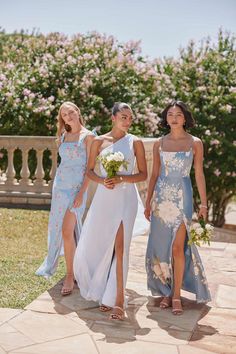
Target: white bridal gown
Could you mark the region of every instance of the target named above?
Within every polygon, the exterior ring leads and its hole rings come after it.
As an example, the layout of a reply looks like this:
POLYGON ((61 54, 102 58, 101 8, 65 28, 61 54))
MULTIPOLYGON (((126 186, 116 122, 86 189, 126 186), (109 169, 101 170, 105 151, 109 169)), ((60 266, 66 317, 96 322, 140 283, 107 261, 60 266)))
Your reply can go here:
MULTIPOLYGON (((74 259, 74 274, 83 297, 88 300, 92 300, 111 307, 115 305, 116 295, 116 257, 114 253, 114 247, 117 231, 121 223, 123 223, 124 233, 123 275, 124 283, 124 289, 126 285, 128 270, 130 241, 132 237, 134 224, 138 208, 138 198, 140 201, 137 190, 136 185, 132 183, 120 183, 111 191, 99 183, 83 226, 79 242, 74 259)), ((100 155, 106 154, 109 152, 122 152, 125 158, 128 162, 128 169, 120 173, 129 175, 133 173, 135 162, 135 157, 133 147, 134 135, 128 134, 102 151, 100 155)), ((143 219, 143 229, 147 229, 147 224, 143 216, 139 217, 138 227, 141 234, 143 231, 140 227, 140 220, 143 219)), ((100 163, 101 176, 106 177, 106 172, 100 163)))

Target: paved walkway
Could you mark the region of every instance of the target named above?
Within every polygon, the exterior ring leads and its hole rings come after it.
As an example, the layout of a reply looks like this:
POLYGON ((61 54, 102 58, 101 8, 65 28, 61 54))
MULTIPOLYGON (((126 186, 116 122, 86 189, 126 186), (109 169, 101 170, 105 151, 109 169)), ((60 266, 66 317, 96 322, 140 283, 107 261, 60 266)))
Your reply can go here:
POLYGON ((236 244, 212 242, 211 247, 202 247, 200 251, 207 275, 213 298, 212 302, 207 305, 197 305, 193 300, 193 295, 183 292, 185 313, 179 318, 172 315, 170 310, 160 310, 158 306, 160 300, 152 298, 146 288, 146 276, 144 266, 144 258, 147 238, 143 236, 133 239, 131 250, 130 269, 127 287, 127 293, 129 297, 129 306, 127 310, 127 318, 122 322, 112 322, 107 320, 107 315, 100 312, 96 303, 83 300, 80 296, 78 288, 71 296, 62 298, 60 294, 61 282, 49 291, 44 293, 23 310, 7 309, 0 309, 0 353, 25 354, 96 354, 100 353, 105 354, 187 354, 236 353, 236 244))

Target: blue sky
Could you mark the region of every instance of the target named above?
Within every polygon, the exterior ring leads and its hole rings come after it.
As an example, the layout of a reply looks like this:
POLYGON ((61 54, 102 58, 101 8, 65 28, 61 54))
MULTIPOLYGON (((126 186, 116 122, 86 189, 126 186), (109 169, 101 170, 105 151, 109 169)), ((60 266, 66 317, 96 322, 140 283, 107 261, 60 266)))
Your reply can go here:
POLYGON ((143 54, 151 57, 178 56, 178 48, 186 46, 189 40, 193 39, 198 43, 209 35, 215 42, 219 27, 236 34, 236 0, 137 0, 0 0, 0 26, 9 33, 15 30, 38 28, 42 33, 61 32, 69 35, 77 33, 85 33, 93 30, 115 36, 119 41, 140 40, 143 54))

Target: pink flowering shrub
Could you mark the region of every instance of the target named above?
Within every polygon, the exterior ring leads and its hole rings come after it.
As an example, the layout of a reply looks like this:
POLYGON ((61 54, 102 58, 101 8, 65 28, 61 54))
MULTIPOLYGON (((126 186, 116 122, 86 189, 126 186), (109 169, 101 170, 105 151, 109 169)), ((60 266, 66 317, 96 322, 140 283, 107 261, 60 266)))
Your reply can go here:
POLYGON ((170 58, 150 60, 142 56, 139 42, 120 43, 112 36, 105 36, 94 32, 87 35, 78 34, 70 38, 62 34, 54 33, 48 35, 20 33, 7 35, 2 31, 0 35, 0 134, 21 135, 54 135, 56 130, 56 117, 60 104, 66 100, 74 101, 81 109, 87 128, 97 127, 98 133, 106 132, 111 126, 110 109, 115 101, 124 101, 132 105, 135 115, 131 132, 143 136, 156 137, 163 133, 158 126, 161 111, 171 99, 177 98, 182 100, 190 106, 197 123, 192 133, 203 140, 205 151, 205 159, 204 164, 206 175, 209 204, 213 212, 212 221, 214 225, 220 226, 224 225, 224 213, 228 202, 236 193, 235 171, 236 137, 235 121, 236 117, 236 62, 235 39, 232 35, 219 31, 218 44, 214 45, 209 40, 205 41, 199 49, 193 42, 180 51, 179 59, 170 58))

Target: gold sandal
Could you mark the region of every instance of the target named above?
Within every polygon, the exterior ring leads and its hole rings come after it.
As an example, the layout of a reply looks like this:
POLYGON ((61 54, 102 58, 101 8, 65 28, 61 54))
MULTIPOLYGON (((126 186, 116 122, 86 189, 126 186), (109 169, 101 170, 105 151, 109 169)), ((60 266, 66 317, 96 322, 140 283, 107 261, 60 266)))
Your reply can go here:
POLYGON ((114 309, 118 309, 122 312, 121 314, 115 313, 111 313, 109 317, 109 320, 122 320, 120 321, 124 320, 125 315, 124 314, 124 309, 118 306, 114 306, 113 309, 114 311, 114 309))
POLYGON ((173 315, 182 315, 183 313, 183 311, 181 301, 180 299, 172 299, 172 307, 173 307, 172 311, 173 315), (174 307, 174 304, 175 302, 180 303, 181 307, 182 308, 178 308, 174 307))

